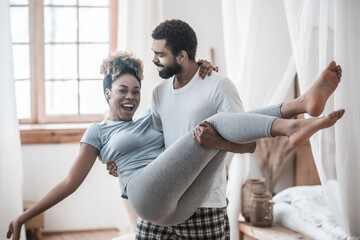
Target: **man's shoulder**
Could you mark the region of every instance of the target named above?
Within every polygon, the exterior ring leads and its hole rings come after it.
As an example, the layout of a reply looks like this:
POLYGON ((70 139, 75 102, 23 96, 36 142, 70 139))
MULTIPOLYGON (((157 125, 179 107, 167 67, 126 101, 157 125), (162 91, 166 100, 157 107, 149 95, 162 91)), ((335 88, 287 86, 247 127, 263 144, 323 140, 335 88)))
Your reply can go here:
POLYGON ((221 74, 217 72, 212 72, 212 75, 211 76, 207 76, 204 80, 206 81, 207 80, 215 84, 218 84, 222 82, 231 82, 231 81, 228 77, 221 74))
POLYGON ((204 81, 203 84, 208 85, 209 85, 210 88, 215 90, 217 91, 225 88, 226 89, 230 87, 230 88, 234 88, 235 86, 233 82, 226 76, 220 74, 216 72, 213 72, 211 76, 207 76, 203 81, 204 81))

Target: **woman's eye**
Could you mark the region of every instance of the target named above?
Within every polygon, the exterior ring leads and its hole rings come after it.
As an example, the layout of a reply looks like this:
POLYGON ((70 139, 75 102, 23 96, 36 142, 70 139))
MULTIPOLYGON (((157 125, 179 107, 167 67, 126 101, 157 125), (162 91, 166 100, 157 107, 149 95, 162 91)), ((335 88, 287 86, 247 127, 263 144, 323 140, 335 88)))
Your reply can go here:
POLYGON ((126 90, 124 89, 120 89, 119 92, 122 93, 126 93, 126 90))
POLYGON ((133 94, 135 95, 139 95, 140 93, 140 91, 134 91, 133 94))

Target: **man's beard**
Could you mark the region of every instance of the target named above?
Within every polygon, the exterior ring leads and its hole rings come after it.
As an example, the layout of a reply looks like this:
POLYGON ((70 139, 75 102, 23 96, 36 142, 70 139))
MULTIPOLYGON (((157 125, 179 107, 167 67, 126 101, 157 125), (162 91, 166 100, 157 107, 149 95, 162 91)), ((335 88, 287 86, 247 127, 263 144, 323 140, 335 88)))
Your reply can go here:
POLYGON ((162 65, 154 63, 156 66, 164 68, 162 69, 164 70, 159 71, 159 76, 164 79, 167 79, 173 76, 181 71, 181 67, 175 60, 174 63, 171 65, 166 67, 162 65))

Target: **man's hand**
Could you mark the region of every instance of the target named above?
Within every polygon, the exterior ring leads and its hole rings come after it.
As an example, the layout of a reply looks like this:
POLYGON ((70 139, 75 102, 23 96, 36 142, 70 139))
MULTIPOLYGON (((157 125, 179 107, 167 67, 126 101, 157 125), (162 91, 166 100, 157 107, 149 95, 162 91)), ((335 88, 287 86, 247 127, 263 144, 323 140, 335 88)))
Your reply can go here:
POLYGON ((193 139, 202 147, 208 149, 215 149, 222 150, 224 149, 226 144, 226 140, 219 135, 217 131, 213 128, 211 124, 205 121, 198 124, 193 133, 193 139))
POLYGON ((237 153, 253 153, 256 148, 256 142, 247 143, 243 144, 234 143, 227 140, 220 136, 218 132, 214 129, 210 123, 204 121, 197 126, 194 130, 193 135, 193 139, 202 147, 208 149, 214 149, 227 151, 237 153))
POLYGON ((213 70, 217 72, 218 72, 218 67, 213 67, 210 62, 206 61, 208 60, 202 60, 202 59, 197 62, 200 67, 199 72, 199 76, 203 79, 204 79, 206 75, 211 76, 213 70))
POLYGON ((109 174, 115 177, 118 177, 117 171, 117 167, 115 163, 111 161, 110 160, 107 164, 107 167, 106 168, 109 172, 109 174))

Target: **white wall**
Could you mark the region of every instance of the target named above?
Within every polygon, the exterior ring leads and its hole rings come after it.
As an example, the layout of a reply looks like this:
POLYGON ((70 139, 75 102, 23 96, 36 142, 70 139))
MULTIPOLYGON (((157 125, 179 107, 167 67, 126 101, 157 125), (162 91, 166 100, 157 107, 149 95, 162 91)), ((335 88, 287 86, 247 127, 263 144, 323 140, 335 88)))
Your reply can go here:
MULTIPOLYGON (((54 207, 45 212, 45 231, 71 230, 101 228, 118 227, 122 230, 126 229, 127 225, 124 210, 121 210, 120 191, 117 179, 107 174, 106 167, 100 161, 96 161, 91 171, 83 183, 76 192, 54 207)), ((79 148, 79 144, 48 144, 44 145, 22 145, 24 177, 24 187, 23 192, 24 200, 29 201, 37 201, 42 197, 55 185, 65 177, 78 153, 79 148)))

